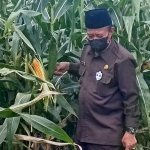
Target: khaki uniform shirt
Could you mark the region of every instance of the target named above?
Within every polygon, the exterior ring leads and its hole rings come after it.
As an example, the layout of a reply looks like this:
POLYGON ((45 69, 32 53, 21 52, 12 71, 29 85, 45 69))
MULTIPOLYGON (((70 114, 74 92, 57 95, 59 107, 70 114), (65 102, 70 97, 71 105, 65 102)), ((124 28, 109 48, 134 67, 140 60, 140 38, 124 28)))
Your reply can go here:
POLYGON ((80 64, 71 63, 69 69, 69 73, 80 76, 79 81, 81 86, 79 93, 79 119, 77 125, 77 139, 83 142, 91 143, 95 144, 112 145, 121 145, 121 141, 124 131, 124 127, 137 127, 138 123, 138 116, 139 114, 137 97, 138 99, 138 90, 136 82, 136 76, 135 71, 136 63, 134 59, 130 53, 124 48, 114 40, 112 39, 110 44, 108 48, 99 55, 95 55, 91 50, 91 46, 85 43, 80 60, 80 64))

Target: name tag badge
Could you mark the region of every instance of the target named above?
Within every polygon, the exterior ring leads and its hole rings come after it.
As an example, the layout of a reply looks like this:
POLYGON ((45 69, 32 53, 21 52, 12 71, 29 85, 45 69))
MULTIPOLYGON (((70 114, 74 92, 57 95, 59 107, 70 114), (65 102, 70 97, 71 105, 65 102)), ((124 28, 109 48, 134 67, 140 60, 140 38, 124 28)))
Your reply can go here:
POLYGON ((99 80, 101 80, 102 76, 102 72, 100 71, 99 70, 96 74, 96 78, 97 82, 99 80))
POLYGON ((81 64, 85 66, 87 64, 83 61, 81 61, 81 64))

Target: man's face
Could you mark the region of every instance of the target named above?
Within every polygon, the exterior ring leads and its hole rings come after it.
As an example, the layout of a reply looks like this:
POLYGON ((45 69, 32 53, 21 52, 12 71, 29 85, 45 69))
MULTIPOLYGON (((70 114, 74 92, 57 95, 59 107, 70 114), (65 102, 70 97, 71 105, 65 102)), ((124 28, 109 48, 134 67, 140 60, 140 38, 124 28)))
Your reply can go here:
POLYGON ((108 43, 109 43, 114 30, 114 27, 107 26, 107 27, 100 28, 96 29, 88 29, 88 27, 86 31, 87 33, 87 38, 88 40, 99 39, 103 38, 108 37, 107 42, 108 43))

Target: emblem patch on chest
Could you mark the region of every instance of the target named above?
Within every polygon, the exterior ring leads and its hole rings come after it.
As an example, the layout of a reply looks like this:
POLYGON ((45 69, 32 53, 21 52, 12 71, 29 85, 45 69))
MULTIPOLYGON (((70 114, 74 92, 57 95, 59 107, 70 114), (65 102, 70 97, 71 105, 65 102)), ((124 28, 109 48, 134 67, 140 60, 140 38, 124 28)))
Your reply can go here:
POLYGON ((100 71, 98 72, 96 72, 96 78, 97 82, 99 80, 101 80, 102 76, 102 72, 100 71))

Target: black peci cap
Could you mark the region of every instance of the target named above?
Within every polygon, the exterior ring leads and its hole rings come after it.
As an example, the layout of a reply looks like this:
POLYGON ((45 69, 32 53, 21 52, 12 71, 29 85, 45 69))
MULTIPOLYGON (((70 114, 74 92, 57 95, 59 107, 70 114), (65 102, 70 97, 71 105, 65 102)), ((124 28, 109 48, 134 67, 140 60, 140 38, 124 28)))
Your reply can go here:
POLYGON ((105 10, 104 8, 102 9, 96 9, 90 10, 86 12, 85 13, 85 24, 86 28, 93 29, 100 28, 110 25, 112 25, 112 21, 106 8, 105 10))

